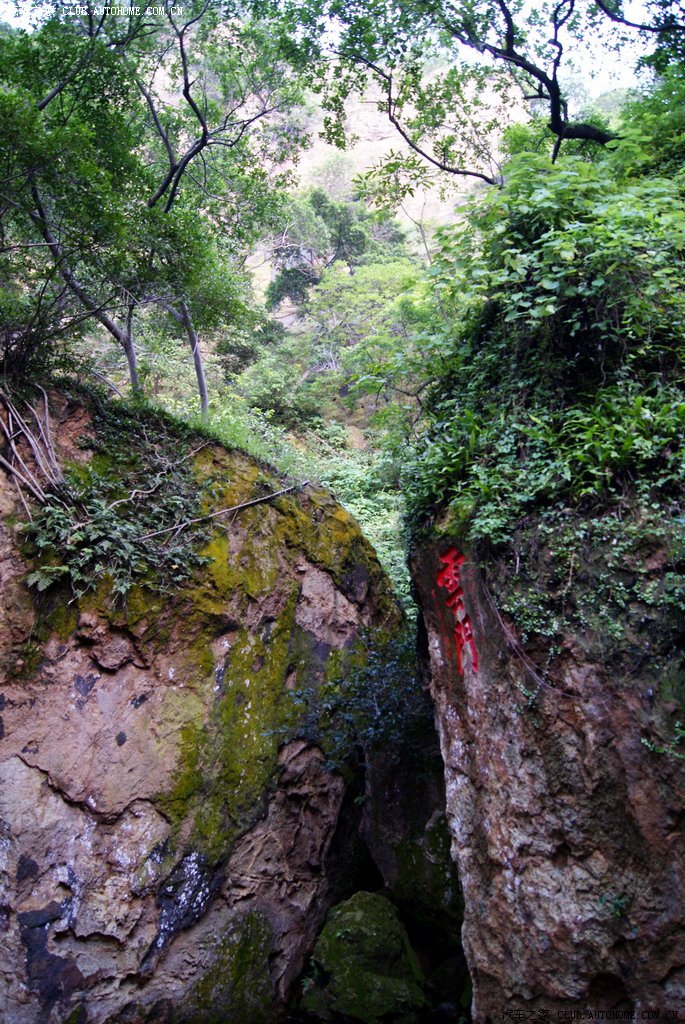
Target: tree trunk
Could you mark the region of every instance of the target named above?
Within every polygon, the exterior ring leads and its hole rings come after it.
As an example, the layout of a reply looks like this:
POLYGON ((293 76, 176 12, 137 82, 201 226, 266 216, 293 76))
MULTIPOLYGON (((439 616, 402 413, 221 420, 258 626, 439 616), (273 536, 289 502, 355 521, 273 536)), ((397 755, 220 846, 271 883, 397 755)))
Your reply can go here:
POLYGON ((162 307, 184 327, 192 353, 197 380, 200 399, 202 417, 206 416, 208 412, 208 398, 205 374, 199 342, 186 301, 181 302, 179 310, 166 300, 157 300, 162 307))
POLYGON ((133 339, 133 324, 134 304, 129 302, 127 316, 126 331, 121 341, 127 360, 132 391, 136 395, 140 395, 140 381, 138 373, 137 360, 133 339))
POLYGON ((202 415, 206 416, 208 412, 208 396, 202 356, 199 344, 199 340, 196 332, 186 303, 183 300, 181 307, 183 322, 187 334, 193 357, 200 398, 202 415))
POLYGON ((54 259, 59 273, 69 289, 79 300, 108 331, 123 348, 127 359, 132 389, 139 392, 139 381, 136 357, 132 337, 133 306, 129 303, 127 322, 127 327, 125 331, 114 321, 89 293, 82 283, 77 279, 65 258, 64 249, 52 233, 45 210, 42 204, 37 188, 33 185, 32 194, 37 206, 37 213, 30 213, 32 221, 36 224, 54 259))

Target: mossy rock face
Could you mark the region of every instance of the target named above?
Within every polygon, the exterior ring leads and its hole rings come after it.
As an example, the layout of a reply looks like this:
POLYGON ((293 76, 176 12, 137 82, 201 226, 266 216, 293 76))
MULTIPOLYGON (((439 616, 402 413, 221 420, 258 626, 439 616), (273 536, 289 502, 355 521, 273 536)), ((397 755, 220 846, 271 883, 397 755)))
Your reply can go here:
MULTIPOLYGON (((103 418, 74 405, 54 425, 58 451, 83 439, 76 475, 108 491, 103 500, 122 512, 119 527, 145 537, 172 525, 193 515, 213 517, 175 551, 147 558, 122 591, 107 560, 79 592, 65 578, 39 594, 24 581, 36 554, 21 548, 13 529, 0 527, 0 560, 13 571, 0 596, 11 609, 0 634, 0 815, 10 829, 5 916, 14 924, 2 938, 8 954, 0 959, 0 1019, 9 1019, 16 1001, 29 1002, 36 1021, 54 1013, 42 975, 47 950, 66 934, 57 926, 69 886, 84 894, 73 911, 73 931, 48 962, 61 979, 59 1019, 79 1024, 85 1012, 103 1022, 149 1021, 155 1024, 253 1024, 277 1018, 312 947, 329 905, 346 780, 327 765, 319 733, 306 731, 303 712, 290 697, 292 689, 315 693, 333 679, 342 687, 379 635, 387 639, 402 622, 387 579, 353 519, 325 491, 296 487, 274 499, 286 482, 250 458, 145 413, 117 411, 103 418), (26 878, 41 878, 40 896, 30 903, 26 878), (40 915, 40 931, 29 931, 40 915)), ((16 513, 16 496, 0 475, 0 511, 4 521, 16 513)), ((104 533, 105 554, 119 541, 104 533)))
POLYGON ((270 930, 266 921, 258 913, 250 913, 216 945, 216 959, 180 1007, 173 1012, 170 1024, 265 1024, 273 1019, 272 1010, 275 998, 274 987, 269 974, 270 930))
POLYGON ((387 898, 377 893, 358 892, 352 898, 333 909, 317 942, 313 956, 313 976, 303 1000, 303 1008, 324 1018, 338 1014, 370 1024, 381 1020, 410 1021, 415 1013, 426 1006, 423 974, 404 927, 395 908, 387 898))

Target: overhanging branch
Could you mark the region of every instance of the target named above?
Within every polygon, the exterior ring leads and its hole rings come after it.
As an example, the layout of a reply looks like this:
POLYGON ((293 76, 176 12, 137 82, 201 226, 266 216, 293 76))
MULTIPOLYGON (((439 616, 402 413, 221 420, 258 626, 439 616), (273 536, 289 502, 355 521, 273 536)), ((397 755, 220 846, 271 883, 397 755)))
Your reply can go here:
POLYGON ((412 139, 408 132, 398 119, 395 108, 397 102, 393 97, 393 77, 373 62, 356 53, 342 54, 347 58, 363 65, 373 72, 384 84, 386 91, 386 113, 391 123, 412 150, 438 169, 455 176, 475 178, 489 184, 498 184, 497 180, 481 172, 451 166, 428 152, 412 139))

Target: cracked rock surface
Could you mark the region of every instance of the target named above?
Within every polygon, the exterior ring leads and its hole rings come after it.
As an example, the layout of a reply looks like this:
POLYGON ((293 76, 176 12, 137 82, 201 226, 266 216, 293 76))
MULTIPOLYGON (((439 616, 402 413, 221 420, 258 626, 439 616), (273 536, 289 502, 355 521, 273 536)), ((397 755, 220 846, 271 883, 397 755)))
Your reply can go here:
MULTIPOLYGON (((198 576, 171 595, 138 588, 127 603, 117 605, 104 585, 77 602, 67 592, 38 599, 24 584, 28 570, 13 523, 19 513, 14 489, 0 471, 0 1021, 4 1024, 172 1024, 215 1020, 219 1009, 226 1024, 269 1019, 285 1001, 331 904, 336 833, 346 793, 342 777, 328 772, 322 752, 311 742, 282 735, 287 688, 316 686, 345 664, 362 628, 394 628, 399 617, 376 557, 347 513, 326 492, 306 492, 246 510, 231 528, 218 527, 198 576)), ((226 505, 248 500, 264 471, 245 456, 206 446, 198 460, 198 471, 226 479, 219 501, 226 505)), ((55 432, 64 452, 90 426, 82 408, 62 406, 55 432)))
POLYGON ((426 544, 415 555, 413 570, 425 626, 425 653, 445 769, 448 820, 465 903, 463 942, 473 982, 473 1013, 476 1024, 502 1020, 504 1011, 570 1020, 562 1014, 613 1011, 646 1020, 649 1013, 682 1011, 685 1006, 685 845, 682 834, 685 773, 680 759, 656 755, 640 740, 648 728, 673 709, 653 707, 648 695, 658 688, 645 663, 628 672, 622 663, 595 657, 574 637, 567 638, 552 682, 541 686, 533 708, 525 699, 533 686, 520 650, 512 648, 474 555, 464 554, 459 577, 444 583, 446 541, 426 544), (473 644, 455 624, 455 610, 472 624, 473 644))

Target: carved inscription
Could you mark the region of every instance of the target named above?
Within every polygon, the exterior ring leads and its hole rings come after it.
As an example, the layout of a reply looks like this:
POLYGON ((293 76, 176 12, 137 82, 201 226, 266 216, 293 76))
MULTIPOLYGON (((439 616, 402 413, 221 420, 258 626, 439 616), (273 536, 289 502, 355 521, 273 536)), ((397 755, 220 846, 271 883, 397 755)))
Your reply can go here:
POLYGON ((478 654, 470 618, 466 611, 464 603, 464 591, 460 578, 460 570, 465 561, 465 556, 452 547, 439 557, 443 567, 438 573, 436 579, 437 585, 447 591, 446 604, 451 610, 455 618, 454 635, 457 652, 457 665, 459 673, 463 675, 463 651, 466 646, 470 648, 472 668, 474 672, 478 671, 478 654))

